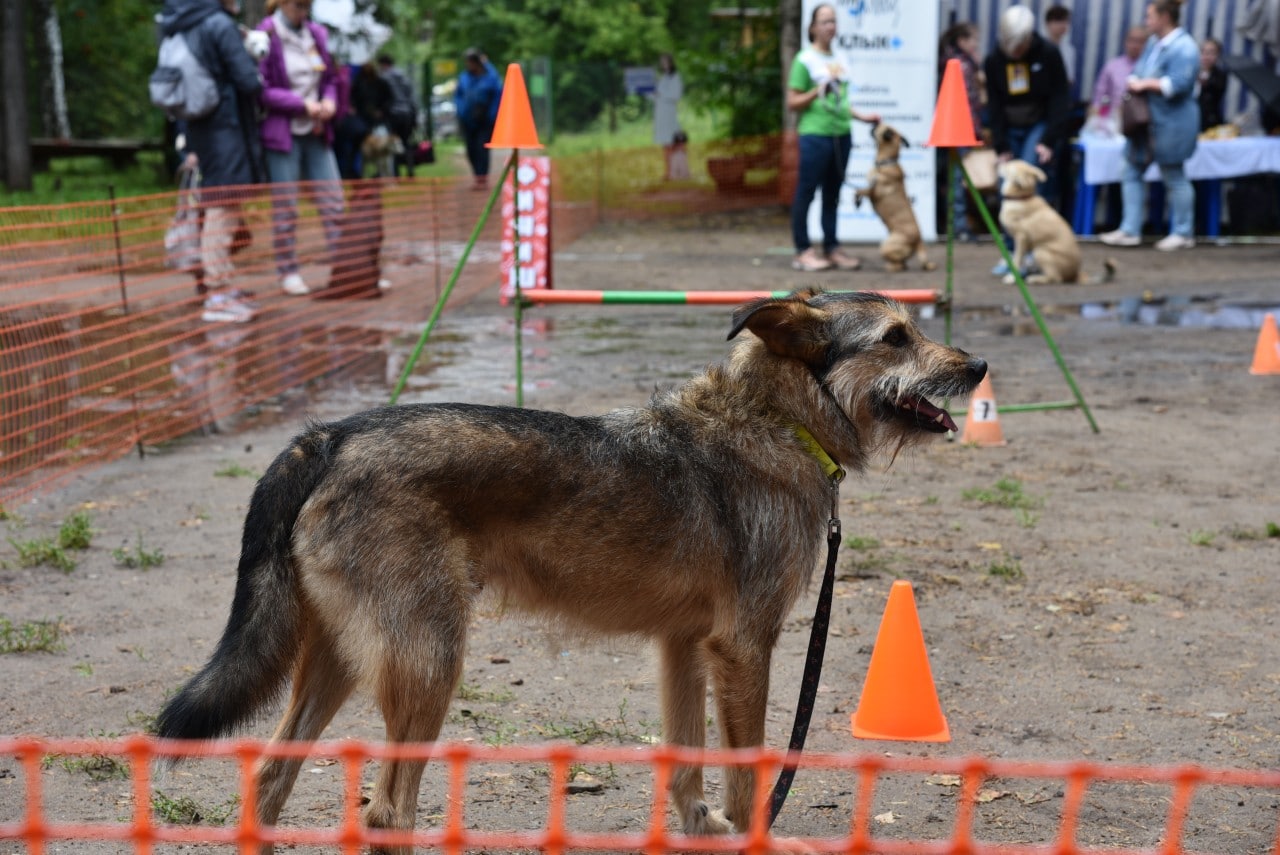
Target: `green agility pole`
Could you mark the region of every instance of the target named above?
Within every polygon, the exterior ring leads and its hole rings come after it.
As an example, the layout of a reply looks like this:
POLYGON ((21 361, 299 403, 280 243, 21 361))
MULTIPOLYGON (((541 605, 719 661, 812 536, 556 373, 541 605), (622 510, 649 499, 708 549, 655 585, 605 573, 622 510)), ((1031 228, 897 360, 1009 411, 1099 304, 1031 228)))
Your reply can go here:
POLYGON ((447 301, 492 210, 507 174, 512 168, 513 160, 509 160, 499 180, 495 183, 494 187, 445 288, 438 299, 429 320, 408 360, 390 397, 389 404, 395 405, 447 301))
MULTIPOLYGON (((1038 307, 1031 295, 1021 271, 1017 269, 996 224, 981 195, 974 185, 964 165, 960 162, 959 167, 962 178, 983 219, 985 225, 994 238, 1032 316, 1042 336, 1049 348, 1075 399, 1076 405, 1082 410, 1094 433, 1100 433, 1099 428, 1086 402, 1056 344, 1038 307)), ((1030 404, 1020 408, 1025 410, 1057 408, 1056 405, 1030 404)), ((1008 412, 1013 408, 1002 407, 1008 412)))

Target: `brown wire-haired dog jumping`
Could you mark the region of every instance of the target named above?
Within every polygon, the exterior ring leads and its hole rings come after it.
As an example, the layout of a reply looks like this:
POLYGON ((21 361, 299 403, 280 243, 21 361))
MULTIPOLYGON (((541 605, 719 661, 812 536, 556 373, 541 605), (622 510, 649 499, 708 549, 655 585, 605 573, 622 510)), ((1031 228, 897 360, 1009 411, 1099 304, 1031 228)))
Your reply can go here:
MULTIPOLYGON (((957 427, 931 400, 967 395, 986 373, 986 362, 925 338, 902 305, 877 295, 802 291, 781 299, 760 299, 734 311, 730 339, 747 329, 729 359, 642 407, 583 417, 505 407, 454 404, 391 406, 308 427, 276 458, 255 489, 246 519, 236 590, 226 631, 209 663, 162 709, 157 732, 165 738, 208 739, 227 734, 259 712, 293 678, 292 698, 274 736, 278 740, 315 740, 352 691, 362 687, 376 695, 391 743, 436 740, 461 675, 467 627, 482 591, 495 589, 510 602, 589 631, 650 636, 660 648, 664 740, 681 745, 704 745, 706 680, 714 682, 722 747, 759 747, 764 737, 771 654, 786 616, 812 575, 831 511, 833 485, 808 437, 848 470, 861 471, 876 450, 892 451, 957 427)), ((728 768, 725 810, 707 811, 700 768, 684 767, 672 776, 672 798, 685 834, 745 830, 754 794, 751 769, 728 768)), ((383 764, 364 820, 371 828, 412 829, 423 762, 391 759, 383 764)), ((273 757, 258 770, 258 820, 274 825, 303 760, 273 757)))

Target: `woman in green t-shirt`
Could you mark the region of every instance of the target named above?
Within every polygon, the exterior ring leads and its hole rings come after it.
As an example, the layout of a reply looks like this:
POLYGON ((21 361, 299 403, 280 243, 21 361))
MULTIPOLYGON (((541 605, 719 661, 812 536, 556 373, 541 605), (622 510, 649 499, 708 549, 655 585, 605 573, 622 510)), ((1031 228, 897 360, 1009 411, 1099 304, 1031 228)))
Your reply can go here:
POLYGON ((808 32, 811 44, 796 55, 790 71, 786 101, 788 109, 798 112, 799 172, 791 216, 793 239, 797 254, 792 265, 795 270, 813 272, 831 269, 854 270, 860 266, 860 261, 840 250, 836 235, 836 210, 852 144, 850 135, 851 119, 872 123, 880 122, 879 114, 858 112, 849 102, 847 71, 830 50, 837 31, 836 9, 828 4, 821 4, 814 8, 808 32), (822 192, 821 226, 823 231, 823 246, 821 254, 813 248, 808 232, 808 210, 815 192, 820 188, 822 192))

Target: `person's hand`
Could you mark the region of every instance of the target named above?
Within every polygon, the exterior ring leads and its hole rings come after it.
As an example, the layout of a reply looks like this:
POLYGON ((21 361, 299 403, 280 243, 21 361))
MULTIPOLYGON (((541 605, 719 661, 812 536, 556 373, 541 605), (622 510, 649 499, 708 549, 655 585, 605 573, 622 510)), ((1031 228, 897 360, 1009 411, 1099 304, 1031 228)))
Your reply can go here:
POLYGON ((336 109, 336 105, 333 99, 325 98, 319 102, 320 111, 317 117, 324 121, 328 121, 335 117, 336 109))
POLYGON ((1009 161, 1013 159, 1013 155, 1012 151, 1006 151, 998 153, 997 158, 999 163, 1004 163, 1009 161))
POLYGON ((305 112, 307 118, 314 119, 320 119, 321 102, 308 100, 304 102, 305 112))
POLYGON ((188 170, 194 170, 198 164, 198 156, 193 152, 187 154, 182 164, 181 169, 188 170))
POLYGON ((879 124, 882 119, 881 115, 878 113, 863 113, 856 115, 856 118, 868 124, 879 124))
POLYGON ((1053 152, 1051 148, 1042 143, 1038 143, 1035 148, 1035 152, 1039 165, 1047 164, 1053 158, 1053 152))

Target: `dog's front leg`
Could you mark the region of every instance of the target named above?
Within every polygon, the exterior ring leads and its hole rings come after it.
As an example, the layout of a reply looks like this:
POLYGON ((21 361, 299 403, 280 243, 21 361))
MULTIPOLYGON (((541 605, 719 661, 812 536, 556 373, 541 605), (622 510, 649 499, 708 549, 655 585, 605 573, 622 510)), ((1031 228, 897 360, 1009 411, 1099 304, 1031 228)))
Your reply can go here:
MULTIPOLYGON (((661 664, 664 741, 671 744, 700 748, 705 745, 706 729, 706 663, 700 644, 696 640, 685 638, 663 639, 660 646, 661 664)), ((704 799, 702 767, 696 766, 679 766, 674 769, 670 786, 672 800, 680 820, 682 833, 693 835, 726 833, 732 830, 729 824, 712 816, 704 799)))
MULTIPOLYGON (((753 637, 714 638, 707 644, 716 698, 722 748, 758 748, 763 745, 771 654, 776 635, 766 641, 753 637)), ((740 831, 746 831, 750 822, 755 783, 754 768, 733 765, 725 770, 726 789, 723 819, 740 831)))

